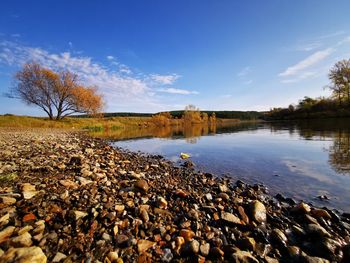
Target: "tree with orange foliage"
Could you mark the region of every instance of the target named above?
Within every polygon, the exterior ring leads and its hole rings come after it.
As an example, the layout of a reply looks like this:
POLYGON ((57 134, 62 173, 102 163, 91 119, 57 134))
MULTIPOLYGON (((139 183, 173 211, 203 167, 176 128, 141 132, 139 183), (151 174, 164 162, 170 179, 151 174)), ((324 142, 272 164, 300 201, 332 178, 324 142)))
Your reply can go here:
POLYGON ((54 119, 59 120, 74 113, 98 114, 102 110, 103 106, 103 99, 97 92, 97 87, 86 87, 79 83, 77 75, 69 71, 55 72, 36 63, 28 63, 23 66, 23 68, 15 74, 16 84, 11 91, 9 96, 13 98, 18 98, 30 105, 36 105, 46 112, 51 120, 54 119))

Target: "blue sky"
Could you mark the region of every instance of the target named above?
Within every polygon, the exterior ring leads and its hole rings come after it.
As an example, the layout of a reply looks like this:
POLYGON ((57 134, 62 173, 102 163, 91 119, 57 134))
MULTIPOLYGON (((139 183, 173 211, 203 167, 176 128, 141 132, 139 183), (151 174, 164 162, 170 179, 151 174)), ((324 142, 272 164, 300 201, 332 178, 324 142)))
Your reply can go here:
MULTIPOLYGON (((323 87, 328 84, 327 71, 339 59, 350 58, 350 1, 313 1, 309 0, 289 1, 227 1, 202 0, 180 1, 155 0, 151 1, 5 1, 0 3, 0 93, 6 92, 13 82, 12 76, 25 61, 35 60, 53 69, 66 68, 79 74, 85 84, 98 86, 106 101, 106 111, 154 112, 184 108, 188 103, 207 110, 267 110, 273 107, 286 106, 305 96, 315 97, 330 94, 323 87)), ((41 115, 41 111, 18 101, 0 97, 0 114, 9 113, 29 115, 41 115)))

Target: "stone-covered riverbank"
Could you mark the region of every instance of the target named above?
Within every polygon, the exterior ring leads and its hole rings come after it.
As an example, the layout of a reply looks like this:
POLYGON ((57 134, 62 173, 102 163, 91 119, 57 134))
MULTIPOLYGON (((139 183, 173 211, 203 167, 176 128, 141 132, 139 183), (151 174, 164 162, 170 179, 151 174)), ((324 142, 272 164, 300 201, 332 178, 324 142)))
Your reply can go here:
POLYGON ((146 156, 115 149, 102 140, 91 138, 81 133, 70 133, 62 131, 1 129, 0 137, 0 262, 201 262, 350 262, 350 216, 346 214, 340 215, 326 208, 320 209, 279 196, 271 197, 264 186, 258 185, 250 186, 240 181, 233 182, 195 171, 190 168, 179 168, 158 156, 146 156))

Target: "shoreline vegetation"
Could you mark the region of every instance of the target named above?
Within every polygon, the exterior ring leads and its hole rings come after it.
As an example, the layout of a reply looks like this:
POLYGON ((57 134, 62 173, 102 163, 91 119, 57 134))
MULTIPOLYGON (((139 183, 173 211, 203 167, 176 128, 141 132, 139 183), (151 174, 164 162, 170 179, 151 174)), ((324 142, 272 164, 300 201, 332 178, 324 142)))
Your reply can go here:
POLYGON ((350 117, 350 59, 337 61, 337 63, 330 69, 328 76, 331 83, 326 87, 333 93, 328 97, 311 98, 306 96, 296 104, 291 104, 286 108, 274 108, 264 114, 264 119, 269 120, 283 120, 306 119, 340 118, 350 117))
POLYGON ((133 262, 254 262, 350 262, 350 215, 326 208, 319 208, 278 194, 274 197, 268 194, 268 189, 262 185, 249 185, 241 181, 235 181, 194 170, 184 162, 184 167, 177 167, 160 156, 143 155, 112 147, 106 140, 91 138, 84 133, 57 129, 36 129, 0 128, 0 135, 0 238, 0 262, 133 262))
POLYGON ((240 122, 251 122, 260 121, 257 116, 261 116, 256 112, 253 113, 249 112, 219 112, 220 118, 216 117, 216 112, 211 112, 195 110, 187 111, 164 112, 153 114, 126 113, 118 114, 116 113, 104 114, 98 117, 94 117, 85 115, 67 117, 60 120, 51 120, 48 118, 42 117, 20 116, 10 114, 0 115, 0 127, 45 128, 79 129, 93 131, 111 131, 121 129, 140 127, 147 128, 151 128, 176 126, 180 127, 196 125, 210 126, 234 124, 240 122), (237 116, 237 118, 232 118, 232 116, 237 116), (209 117, 207 113, 211 113, 209 117))

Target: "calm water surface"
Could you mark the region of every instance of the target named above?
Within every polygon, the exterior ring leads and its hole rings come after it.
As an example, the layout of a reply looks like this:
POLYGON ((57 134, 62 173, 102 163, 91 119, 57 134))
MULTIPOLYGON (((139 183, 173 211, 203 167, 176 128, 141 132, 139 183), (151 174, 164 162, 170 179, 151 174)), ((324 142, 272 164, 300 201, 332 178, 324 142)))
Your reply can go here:
POLYGON ((179 154, 183 152, 188 153, 198 169, 218 175, 228 175, 235 180, 239 179, 251 183, 262 183, 266 185, 272 194, 281 193, 286 196, 314 203, 319 206, 327 206, 350 212, 350 120, 340 120, 328 120, 293 123, 267 123, 243 124, 226 127, 212 127, 194 126, 183 128, 175 128, 123 130, 114 131, 103 135, 111 138, 115 141, 113 145, 131 150, 154 154, 159 154, 175 162, 180 163, 179 154), (329 196, 330 200, 322 201, 316 198, 321 195, 329 196))

